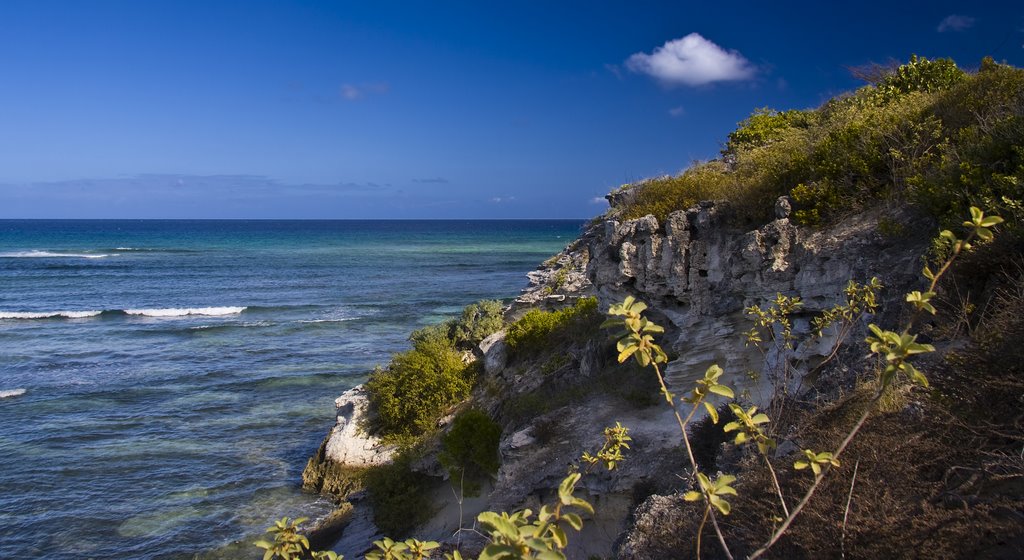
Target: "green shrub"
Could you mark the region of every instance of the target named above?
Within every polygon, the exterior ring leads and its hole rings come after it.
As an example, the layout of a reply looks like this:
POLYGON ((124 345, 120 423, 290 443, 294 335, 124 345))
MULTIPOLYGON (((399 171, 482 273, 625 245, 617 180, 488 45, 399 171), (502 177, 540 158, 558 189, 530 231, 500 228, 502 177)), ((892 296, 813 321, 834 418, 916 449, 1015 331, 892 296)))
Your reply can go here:
POLYGON ((430 505, 428 494, 432 486, 431 477, 412 469, 414 458, 410 451, 404 451, 396 455, 392 463, 371 468, 365 473, 365 482, 373 512, 374 523, 387 534, 402 537, 407 536, 412 529, 429 519, 433 512, 430 505))
POLYGON ((825 225, 878 200, 896 198, 914 202, 952 227, 973 203, 1001 212, 1013 225, 1024 219, 1024 70, 985 59, 978 74, 963 73, 950 59, 914 57, 872 86, 866 86, 849 95, 840 96, 811 111, 758 109, 731 133, 721 160, 695 164, 680 174, 642 181, 633 186, 636 191, 612 215, 629 220, 650 214, 662 221, 672 212, 691 207, 703 200, 729 200, 735 219, 759 224, 769 219, 775 197, 789 193, 796 203, 793 219, 805 225, 825 225))
POLYGON ((478 495, 480 490, 478 481, 488 476, 496 474, 500 464, 498 449, 502 429, 485 413, 477 409, 469 409, 457 415, 449 431, 441 437, 442 449, 439 455, 440 462, 448 471, 453 484, 458 483, 462 485, 463 494, 467 496, 478 495))
POLYGON ((735 153, 738 149, 762 146, 778 139, 786 129, 795 127, 806 128, 810 122, 811 116, 810 112, 795 110, 779 111, 765 107, 757 109, 746 119, 738 124, 738 129, 728 134, 728 141, 724 153, 735 153))
POLYGON ((502 302, 498 300, 483 300, 465 307, 460 318, 454 327, 453 337, 457 344, 474 346, 488 336, 501 329, 503 325, 503 309, 502 302))
POLYGON ((467 365, 463 363, 460 353, 448 337, 444 328, 433 326, 416 331, 411 338, 413 342, 413 349, 395 355, 386 369, 378 367, 371 375, 366 385, 371 405, 377 414, 377 429, 385 436, 414 436, 434 430, 437 420, 447 412, 449 408, 468 396, 476 376, 477 369, 474 364, 467 365))
POLYGON ((506 342, 512 356, 543 352, 556 343, 574 339, 587 334, 596 323, 600 321, 601 316, 597 309, 597 298, 580 298, 572 307, 550 312, 532 309, 509 327, 506 342))
POLYGON ((879 101, 887 102, 912 92, 923 92, 930 93, 949 89, 967 78, 967 74, 958 68, 952 59, 942 58, 931 60, 913 54, 909 62, 900 66, 889 76, 880 81, 875 89, 875 96, 879 101))

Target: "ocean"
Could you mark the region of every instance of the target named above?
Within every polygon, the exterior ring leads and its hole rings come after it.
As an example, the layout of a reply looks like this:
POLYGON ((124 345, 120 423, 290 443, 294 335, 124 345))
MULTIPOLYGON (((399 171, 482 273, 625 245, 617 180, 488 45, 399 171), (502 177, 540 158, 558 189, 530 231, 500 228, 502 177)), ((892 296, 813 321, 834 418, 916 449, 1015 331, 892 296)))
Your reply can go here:
POLYGON ((248 545, 276 518, 325 515, 332 504, 300 489, 301 470, 334 421, 333 399, 407 346, 410 331, 455 315, 474 300, 512 298, 527 284, 525 274, 578 236, 581 221, 94 221, 0 220, 0 559, 65 558, 171 559, 228 556, 260 551, 248 545))

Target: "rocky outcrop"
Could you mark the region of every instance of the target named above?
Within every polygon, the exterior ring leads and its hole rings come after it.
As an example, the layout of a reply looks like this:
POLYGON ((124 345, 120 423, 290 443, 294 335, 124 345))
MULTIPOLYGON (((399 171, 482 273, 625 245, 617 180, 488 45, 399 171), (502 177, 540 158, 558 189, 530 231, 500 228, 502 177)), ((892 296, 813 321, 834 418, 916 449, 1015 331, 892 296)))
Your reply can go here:
POLYGON ((367 420, 369 405, 367 393, 363 385, 358 385, 339 396, 335 402, 337 409, 337 420, 328 437, 325 451, 327 459, 339 464, 352 467, 369 467, 390 462, 396 446, 385 444, 377 437, 366 432, 364 425, 367 420))
POLYGON ((351 492, 360 488, 359 473, 365 468, 389 462, 396 450, 396 446, 384 444, 378 437, 368 434, 362 427, 368 420, 369 401, 364 387, 360 385, 345 392, 336 399, 337 413, 336 423, 317 451, 308 461, 302 475, 304 488, 314 491, 332 495, 342 500, 351 492))
MULTIPOLYGON (((716 362, 741 383, 744 372, 762 372, 766 366, 764 355, 746 346, 742 334, 752 326, 744 313, 745 307, 767 305, 778 293, 800 297, 804 304, 794 323, 797 333, 808 331, 808 317, 845 300, 844 289, 850 279, 863 282, 877 275, 888 288, 882 296, 897 298, 904 288, 919 281, 919 256, 925 247, 926 237, 895 241, 876 233, 878 213, 865 213, 828 230, 815 232, 795 226, 789 219, 791 204, 784 197, 775 204, 775 220, 748 232, 732 225, 729 205, 721 202, 704 202, 696 207, 670 214, 663 224, 652 216, 621 222, 609 220, 589 231, 587 274, 604 307, 631 294, 647 302, 660 322, 670 329, 665 343, 678 357, 666 367, 669 383, 686 386, 708 366, 716 362)), ((797 350, 798 356, 810 365, 832 348, 827 340, 797 350)))
POLYGON ((560 252, 547 260, 535 270, 526 274, 529 284, 514 301, 510 309, 512 317, 529 308, 558 308, 571 303, 576 299, 591 292, 592 284, 586 273, 590 257, 586 233, 560 252))
MULTIPOLYGON (((752 326, 743 309, 767 304, 779 293, 802 298, 805 307, 794 318, 794 332, 808 333, 810 316, 845 300, 844 288, 850 279, 863 282, 876 275, 887 286, 881 304, 890 303, 919 281, 919 256, 926 247, 928 228, 907 228, 922 235, 896 240, 877 234, 878 212, 861 214, 825 231, 811 231, 790 223, 791 202, 783 198, 774 205, 775 220, 753 230, 736 226, 727 203, 709 202, 670 214, 663 223, 652 216, 622 222, 611 220, 592 224, 580 238, 528 276, 531 284, 510 308, 512 318, 530 308, 558 308, 586 295, 597 295, 602 309, 630 294, 650 304, 649 316, 667 329, 660 341, 674 357, 665 370, 669 383, 682 392, 714 362, 727 371, 727 382, 760 405, 771 392, 766 374, 757 382, 747 381, 747 372, 767 372, 773 358, 745 346, 742 334, 752 326)), ((582 451, 599 448, 602 428, 621 422, 632 429, 630 456, 613 474, 593 472, 581 482, 580 491, 597 506, 598 514, 573 541, 570 557, 609 556, 617 547, 625 558, 671 557, 673 553, 656 548, 665 541, 657 531, 678 513, 678 497, 653 496, 634 514, 635 499, 678 487, 678 474, 686 470, 675 417, 668 407, 636 405, 600 387, 625 386, 625 370, 612 368, 601 335, 577 348, 560 349, 561 355, 509 359, 502 331, 483 340, 477 352, 485 374, 474 397, 476 405, 498 416, 506 429, 499 447, 503 464, 474 510, 510 511, 545 503, 571 463, 577 462, 582 451)), ((338 422, 307 469, 313 479, 345 481, 346 468, 371 466, 390 459, 391 450, 358 428, 368 408, 365 393, 360 386, 340 396, 338 422)), ((444 541, 465 523, 466 503, 444 508, 416 536, 444 541)), ((795 362, 809 369, 833 347, 828 338, 794 349, 795 362)), ((632 195, 621 191, 613 204, 632 195)), ((430 472, 440 480, 444 472, 430 472)), ((445 486, 438 492, 452 494, 445 486)))

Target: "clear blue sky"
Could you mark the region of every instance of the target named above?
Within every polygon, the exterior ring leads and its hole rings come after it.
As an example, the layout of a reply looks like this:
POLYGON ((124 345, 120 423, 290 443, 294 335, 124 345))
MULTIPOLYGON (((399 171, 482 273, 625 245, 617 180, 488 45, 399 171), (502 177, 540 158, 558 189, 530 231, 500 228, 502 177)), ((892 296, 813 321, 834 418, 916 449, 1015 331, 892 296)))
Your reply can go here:
POLYGON ((806 2, 502 2, 96 1, 2 0, 0 8, 0 218, 586 218, 604 210, 602 195, 620 184, 655 175, 678 172, 694 160, 715 157, 727 133, 755 107, 808 108, 858 85, 844 67, 920 55, 953 57, 962 67, 975 67, 983 55, 1024 66, 1024 2, 806 2))

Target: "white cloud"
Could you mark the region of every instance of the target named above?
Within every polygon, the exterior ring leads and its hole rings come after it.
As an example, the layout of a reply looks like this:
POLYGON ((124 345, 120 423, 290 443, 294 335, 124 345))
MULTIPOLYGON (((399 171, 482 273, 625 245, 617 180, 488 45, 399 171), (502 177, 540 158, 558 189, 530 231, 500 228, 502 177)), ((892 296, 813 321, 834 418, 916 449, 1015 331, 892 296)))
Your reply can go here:
POLYGON ((591 204, 603 204, 607 202, 606 198, 602 196, 595 196, 589 200, 590 205, 591 204))
POLYGON ((727 51, 695 32, 684 37, 666 42, 663 46, 655 48, 651 54, 643 53, 635 53, 626 60, 625 65, 631 71, 649 75, 668 85, 678 85, 697 86, 715 82, 747 80, 754 76, 756 69, 748 60, 735 50, 727 51))
POLYGON ((351 84, 347 83, 340 86, 339 91, 339 95, 344 99, 350 101, 354 101, 365 97, 372 94, 383 94, 388 92, 390 88, 389 83, 377 83, 351 84))
POLYGON ((681 105, 676 107, 670 108, 668 112, 671 117, 676 118, 680 117, 685 115, 685 110, 681 105))
POLYGON ((950 31, 959 32, 971 28, 975 22, 975 18, 967 16, 953 14, 948 16, 941 21, 936 30, 940 33, 950 31))
POLYGON ((510 202, 515 200, 516 198, 513 196, 508 196, 504 197, 493 197, 490 202, 497 203, 510 202))

